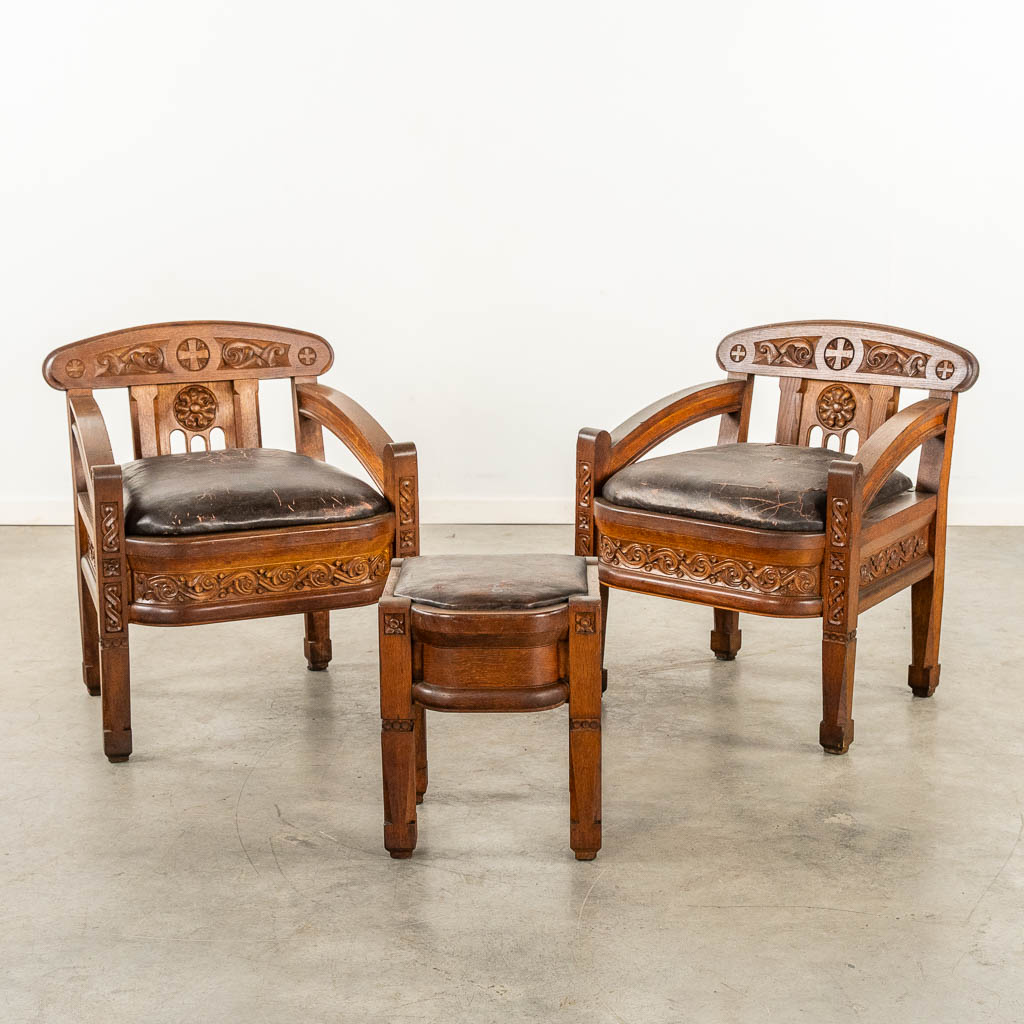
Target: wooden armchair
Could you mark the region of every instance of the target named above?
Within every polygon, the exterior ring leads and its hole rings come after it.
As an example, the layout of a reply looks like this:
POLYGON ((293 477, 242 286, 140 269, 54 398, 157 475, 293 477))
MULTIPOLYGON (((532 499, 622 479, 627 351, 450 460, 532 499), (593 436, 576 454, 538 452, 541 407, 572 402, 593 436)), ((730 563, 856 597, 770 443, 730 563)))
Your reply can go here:
POLYGON ((826 752, 845 753, 853 739, 852 701, 858 613, 911 585, 912 589, 912 653, 908 682, 915 696, 930 697, 938 684, 948 482, 958 393, 974 384, 979 367, 972 353, 939 339, 890 327, 843 321, 807 321, 762 326, 730 334, 718 346, 717 357, 728 378, 678 392, 652 404, 611 431, 583 429, 577 443, 576 554, 598 555, 604 603, 608 586, 696 602, 715 608, 711 647, 718 659, 731 660, 740 648, 739 612, 822 619, 823 716, 818 739, 826 752), (754 376, 780 377, 781 398, 774 445, 746 444, 754 376), (718 447, 639 461, 643 455, 682 428, 712 416, 721 416, 718 447), (896 469, 919 446, 921 453, 916 486, 896 469), (897 412, 901 387, 926 389, 927 397, 897 412))
POLYGON ((333 364, 333 350, 323 338, 305 332, 257 324, 197 321, 144 326, 102 335, 59 348, 46 358, 42 372, 50 386, 67 392, 84 683, 91 695, 101 694, 104 750, 110 761, 126 761, 132 750, 129 673, 129 624, 182 625, 298 613, 305 614, 305 654, 310 670, 325 670, 331 658, 329 609, 375 604, 385 584, 392 556, 416 555, 419 547, 417 457, 412 443, 396 443, 358 403, 315 380, 333 364), (262 449, 258 397, 259 379, 291 378, 297 452, 262 449), (93 388, 128 387, 135 460, 116 465, 93 388), (335 434, 357 457, 376 487, 324 463, 323 427, 335 434))

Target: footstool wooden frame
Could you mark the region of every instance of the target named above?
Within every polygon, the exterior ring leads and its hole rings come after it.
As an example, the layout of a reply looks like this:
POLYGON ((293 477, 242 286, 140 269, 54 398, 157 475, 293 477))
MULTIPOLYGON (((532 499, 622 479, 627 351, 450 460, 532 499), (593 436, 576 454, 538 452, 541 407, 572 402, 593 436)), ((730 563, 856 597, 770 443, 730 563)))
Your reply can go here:
POLYGON ((457 712, 525 712, 547 710, 569 703, 570 845, 578 860, 593 860, 601 846, 601 726, 603 617, 596 558, 586 558, 586 592, 541 607, 500 610, 454 610, 427 605, 395 594, 405 559, 394 559, 379 605, 381 732, 384 807, 384 843, 393 858, 410 858, 417 841, 417 806, 427 789, 426 710, 457 712))

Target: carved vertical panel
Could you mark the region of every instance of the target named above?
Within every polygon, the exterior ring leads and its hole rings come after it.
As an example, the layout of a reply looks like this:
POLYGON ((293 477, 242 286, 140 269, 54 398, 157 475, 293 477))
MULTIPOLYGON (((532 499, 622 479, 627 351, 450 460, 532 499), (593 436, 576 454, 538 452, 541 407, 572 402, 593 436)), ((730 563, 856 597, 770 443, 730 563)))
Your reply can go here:
POLYGON ((398 510, 397 547, 399 556, 414 555, 418 552, 417 519, 417 479, 413 476, 405 476, 399 478, 398 489, 398 510))
POLYGON ((119 467, 102 467, 95 472, 96 505, 94 509, 94 521, 96 525, 96 555, 92 565, 96 576, 97 610, 99 618, 99 642, 101 648, 127 647, 128 607, 129 598, 125 570, 125 555, 123 540, 123 513, 121 497, 121 475, 119 467))
POLYGON ((577 463, 576 484, 576 540, 575 551, 577 555, 590 555, 594 553, 593 518, 593 466, 588 462, 581 461, 577 463))
MULTIPOLYGON (((837 382, 804 380, 795 444, 808 445, 815 427, 821 431, 821 441, 815 440, 815 446, 828 447, 827 441, 832 436, 838 438, 840 450, 853 454, 847 439, 851 431, 856 431, 861 445, 896 410, 897 389, 886 385, 870 385, 844 381, 837 382)), ((782 412, 780 408, 780 431, 781 435, 782 412)), ((784 389, 783 401, 788 395, 784 389)))
POLYGON ((826 512, 826 542, 822 592, 825 639, 847 642, 855 636, 856 629, 860 563, 859 553, 861 468, 857 463, 837 467, 843 472, 830 474, 830 490, 826 512))

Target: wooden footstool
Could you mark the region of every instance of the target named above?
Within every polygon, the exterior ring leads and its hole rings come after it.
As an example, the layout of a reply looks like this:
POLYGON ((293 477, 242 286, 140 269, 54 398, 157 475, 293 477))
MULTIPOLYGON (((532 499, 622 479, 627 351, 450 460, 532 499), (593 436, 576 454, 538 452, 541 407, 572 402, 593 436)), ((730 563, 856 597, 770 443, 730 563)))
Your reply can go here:
POLYGON ((525 712, 552 709, 569 702, 570 845, 578 860, 592 860, 601 846, 601 723, 603 618, 596 559, 562 555, 526 555, 518 556, 435 556, 395 559, 379 605, 380 675, 385 846, 394 858, 409 858, 418 841, 416 808, 427 788, 425 709, 453 712, 525 712))

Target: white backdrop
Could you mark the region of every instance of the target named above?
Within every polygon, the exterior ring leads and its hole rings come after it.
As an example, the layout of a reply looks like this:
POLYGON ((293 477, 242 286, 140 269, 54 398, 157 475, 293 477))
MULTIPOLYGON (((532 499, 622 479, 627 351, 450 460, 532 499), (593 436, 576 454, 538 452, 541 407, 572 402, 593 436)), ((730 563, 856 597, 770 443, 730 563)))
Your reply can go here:
MULTIPOLYGON (((71 511, 62 395, 45 387, 38 366, 51 347, 107 330, 160 320, 218 318, 280 323, 325 335, 338 358, 326 381, 366 403, 396 439, 417 441, 427 521, 569 521, 575 434, 582 425, 609 427, 665 392, 718 376, 713 344, 732 329, 784 318, 841 317, 894 323, 964 343, 981 359, 981 382, 962 398, 952 489, 953 522, 1024 523, 1024 490, 1019 457, 1007 466, 1021 408, 1018 298, 1024 268, 1020 45, 1024 20, 1018 3, 866 2, 449 2, 359 3, 181 2, 166 4, 58 0, 7 6, 2 83, 3 378, 0 405, 5 450, 0 522, 65 522, 71 511)), ((269 387, 264 405, 266 443, 287 442, 291 412, 282 388, 269 387)), ((762 439, 770 439, 777 385, 766 381, 756 424, 762 439)), ((127 410, 123 397, 109 409, 117 454, 127 456, 127 410)), ((701 427, 680 439, 682 448, 710 442, 714 430, 701 427)))

